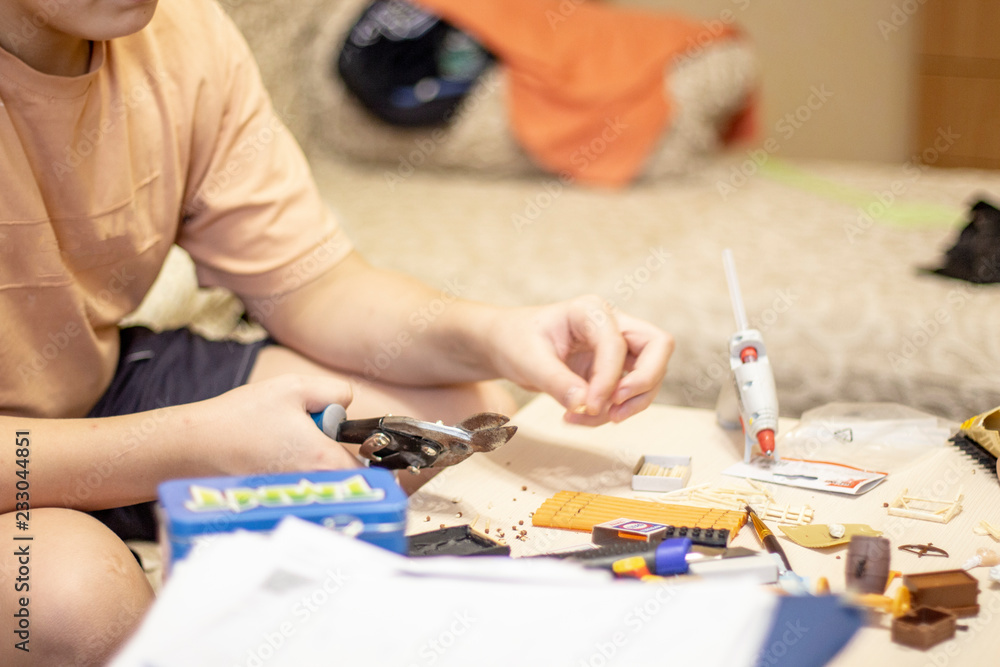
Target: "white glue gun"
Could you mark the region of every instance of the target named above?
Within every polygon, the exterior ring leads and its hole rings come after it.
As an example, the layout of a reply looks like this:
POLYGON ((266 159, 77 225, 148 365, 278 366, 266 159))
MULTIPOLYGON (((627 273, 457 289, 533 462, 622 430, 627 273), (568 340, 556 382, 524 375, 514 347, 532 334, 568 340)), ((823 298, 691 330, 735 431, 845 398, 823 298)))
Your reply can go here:
POLYGON ((778 405, 775 383, 771 366, 760 331, 749 328, 731 251, 727 249, 722 254, 737 330, 729 340, 729 360, 732 378, 732 383, 723 383, 717 405, 717 417, 719 424, 726 428, 736 428, 742 426, 745 440, 744 462, 750 463, 755 445, 764 456, 775 460, 779 458, 775 449, 775 437, 778 426, 778 405))

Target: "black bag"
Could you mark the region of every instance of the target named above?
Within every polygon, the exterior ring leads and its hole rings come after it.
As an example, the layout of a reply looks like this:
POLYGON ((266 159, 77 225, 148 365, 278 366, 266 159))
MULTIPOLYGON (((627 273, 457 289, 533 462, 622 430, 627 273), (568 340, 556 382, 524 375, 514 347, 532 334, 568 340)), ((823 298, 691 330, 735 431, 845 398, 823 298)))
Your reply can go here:
POLYGON ((988 202, 980 200, 970 210, 970 222, 962 229, 954 246, 946 252, 943 266, 932 271, 934 273, 981 284, 996 283, 1000 282, 1000 211, 988 202))
POLYGON ((469 35, 438 18, 402 0, 376 0, 367 7, 350 31, 336 61, 336 70, 348 89, 376 116, 390 124, 413 127, 445 124, 479 77, 493 63, 493 57, 469 35))

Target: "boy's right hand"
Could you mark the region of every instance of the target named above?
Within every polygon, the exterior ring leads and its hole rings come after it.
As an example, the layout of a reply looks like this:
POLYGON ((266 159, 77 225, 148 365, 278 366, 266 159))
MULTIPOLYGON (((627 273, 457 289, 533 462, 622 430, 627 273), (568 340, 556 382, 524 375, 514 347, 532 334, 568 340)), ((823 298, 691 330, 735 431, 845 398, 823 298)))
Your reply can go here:
POLYGON ((224 475, 266 474, 302 470, 336 469, 358 467, 358 460, 342 446, 323 433, 311 418, 310 413, 319 412, 332 403, 348 406, 353 396, 351 386, 344 381, 318 376, 284 375, 274 378, 238 387, 216 398, 201 402, 196 413, 197 424, 192 424, 198 433, 206 434, 199 447, 204 446, 203 456, 224 475))

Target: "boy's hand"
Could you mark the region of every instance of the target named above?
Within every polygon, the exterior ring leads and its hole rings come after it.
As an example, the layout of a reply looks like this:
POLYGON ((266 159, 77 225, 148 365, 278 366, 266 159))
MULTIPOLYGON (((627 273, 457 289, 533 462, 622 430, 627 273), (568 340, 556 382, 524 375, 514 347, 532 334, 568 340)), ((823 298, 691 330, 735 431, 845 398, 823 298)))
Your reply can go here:
POLYGON ((319 412, 331 403, 337 403, 346 407, 352 400, 352 389, 348 383, 334 379, 316 376, 285 375, 236 388, 218 397, 199 403, 198 421, 205 423, 208 441, 200 443, 206 457, 225 475, 266 474, 298 470, 336 469, 357 467, 359 461, 342 446, 321 431, 310 416, 310 412, 319 412))
POLYGON ((648 407, 656 396, 674 346, 672 337, 654 325, 613 310, 601 298, 590 296, 540 307, 510 309, 498 313, 491 329, 491 344, 495 352, 494 363, 501 374, 524 387, 549 393, 567 408, 566 421, 595 426, 608 421, 618 422, 648 407))

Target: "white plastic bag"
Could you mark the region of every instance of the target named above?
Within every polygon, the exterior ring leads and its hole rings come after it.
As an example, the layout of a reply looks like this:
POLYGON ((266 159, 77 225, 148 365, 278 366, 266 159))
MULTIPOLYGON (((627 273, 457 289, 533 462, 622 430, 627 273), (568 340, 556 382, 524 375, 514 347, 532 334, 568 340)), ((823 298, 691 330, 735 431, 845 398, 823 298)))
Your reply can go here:
POLYGON ((909 407, 893 403, 831 403, 805 412, 796 427, 778 436, 777 449, 781 457, 839 463, 869 470, 891 473, 899 472, 948 444, 948 438, 957 431, 958 424, 909 407))

